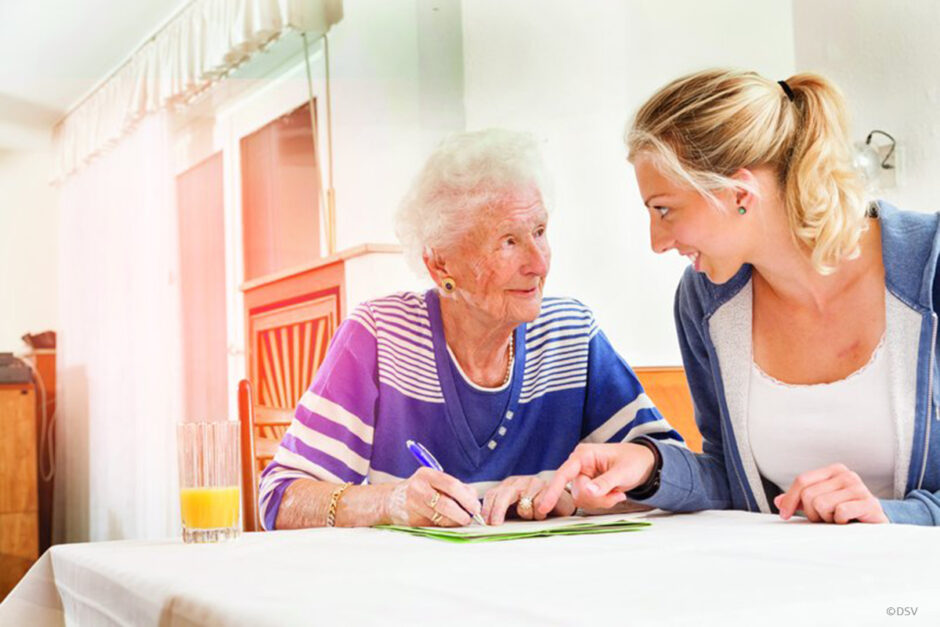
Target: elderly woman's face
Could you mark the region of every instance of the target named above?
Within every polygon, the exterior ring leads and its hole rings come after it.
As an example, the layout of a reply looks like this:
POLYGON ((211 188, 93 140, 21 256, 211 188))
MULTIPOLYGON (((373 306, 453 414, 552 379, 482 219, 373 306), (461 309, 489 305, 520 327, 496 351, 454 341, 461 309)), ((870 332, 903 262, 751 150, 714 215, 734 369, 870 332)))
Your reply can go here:
POLYGON ((534 320, 540 311, 544 282, 549 269, 551 253, 546 234, 547 214, 538 191, 533 189, 518 192, 497 206, 490 208, 458 245, 448 264, 448 269, 458 285, 456 296, 496 321, 515 324, 534 320))

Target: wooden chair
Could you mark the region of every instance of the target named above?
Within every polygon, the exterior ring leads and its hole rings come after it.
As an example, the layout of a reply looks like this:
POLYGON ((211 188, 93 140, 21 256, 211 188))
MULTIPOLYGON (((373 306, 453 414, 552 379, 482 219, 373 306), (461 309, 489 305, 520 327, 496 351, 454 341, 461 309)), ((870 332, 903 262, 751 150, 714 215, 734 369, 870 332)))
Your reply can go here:
POLYGON ((649 397, 668 421, 685 439, 690 450, 697 452, 702 452, 702 438, 695 422, 693 405, 683 367, 636 367, 634 371, 649 397))
POLYGON ((245 531, 261 531, 261 527, 258 510, 258 486, 260 475, 266 465, 273 457, 282 438, 293 418, 293 409, 284 409, 259 406, 254 403, 252 388, 250 380, 240 380, 238 390, 239 416, 241 427, 241 447, 242 495, 245 531))

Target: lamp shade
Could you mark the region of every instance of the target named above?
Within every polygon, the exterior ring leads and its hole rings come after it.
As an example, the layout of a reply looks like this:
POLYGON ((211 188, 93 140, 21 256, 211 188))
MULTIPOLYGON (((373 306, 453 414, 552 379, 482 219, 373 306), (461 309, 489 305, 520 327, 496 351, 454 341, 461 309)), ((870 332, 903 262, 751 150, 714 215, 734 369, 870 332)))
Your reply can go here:
POLYGON ((876 150, 870 143, 858 142, 854 147, 852 163, 857 172, 859 173, 867 184, 874 184, 878 179, 880 175, 882 167, 881 163, 882 158, 876 150))
POLYGON ((313 39, 317 39, 327 33, 329 29, 343 18, 343 0, 289 0, 290 26, 296 30, 312 35, 313 39))

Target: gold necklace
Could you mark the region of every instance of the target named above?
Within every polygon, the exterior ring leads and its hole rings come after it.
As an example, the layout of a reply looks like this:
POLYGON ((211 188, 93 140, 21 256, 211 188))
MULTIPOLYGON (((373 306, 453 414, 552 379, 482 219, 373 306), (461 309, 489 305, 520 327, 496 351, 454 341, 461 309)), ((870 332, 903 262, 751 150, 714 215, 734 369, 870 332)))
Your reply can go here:
POLYGON ((510 343, 509 348, 509 356, 506 374, 501 386, 505 386, 509 381, 512 375, 513 368, 514 350, 514 330, 511 335, 510 343))

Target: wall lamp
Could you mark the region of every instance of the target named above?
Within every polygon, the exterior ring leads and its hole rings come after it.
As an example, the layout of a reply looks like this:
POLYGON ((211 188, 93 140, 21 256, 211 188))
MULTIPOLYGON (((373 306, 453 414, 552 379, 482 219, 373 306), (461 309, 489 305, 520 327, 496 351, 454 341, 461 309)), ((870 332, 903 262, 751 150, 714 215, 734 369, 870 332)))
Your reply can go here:
POLYGON ((896 155, 897 142, 894 137, 885 131, 877 130, 872 130, 868 135, 864 143, 856 144, 853 159, 853 165, 862 176, 868 184, 878 185, 882 187, 891 187, 896 185, 896 172, 897 168, 896 155), (886 139, 888 143, 880 145, 874 145, 873 140, 877 135, 886 139), (891 170, 890 182, 885 180, 885 170, 891 170))

